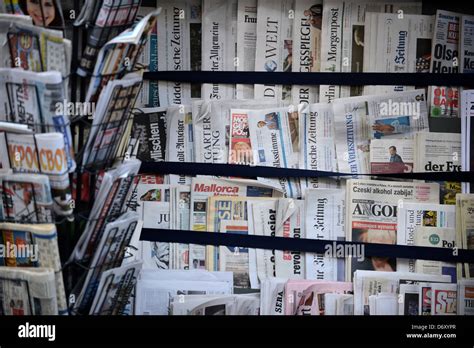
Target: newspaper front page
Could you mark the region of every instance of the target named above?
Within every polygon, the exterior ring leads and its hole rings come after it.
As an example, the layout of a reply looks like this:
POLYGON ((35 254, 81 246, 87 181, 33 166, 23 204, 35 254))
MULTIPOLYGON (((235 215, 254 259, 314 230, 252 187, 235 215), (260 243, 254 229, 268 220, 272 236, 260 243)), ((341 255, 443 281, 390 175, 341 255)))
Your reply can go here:
POLYGON ((407 138, 412 138, 415 132, 422 131, 428 131, 428 116, 424 89, 411 91, 360 97, 342 98, 333 102, 333 110, 335 117, 335 131, 336 149, 339 172, 346 173, 360 174, 369 173, 370 149, 370 139, 407 138))
MULTIPOLYGON (((237 22, 237 0, 204 0, 202 11, 202 71, 236 71, 236 44, 237 22)), ((231 85, 215 83, 211 84, 206 83, 202 85, 202 99, 207 100, 234 99, 235 95, 235 85, 231 85)))
MULTIPOLYGON (((294 0, 259 0, 257 11, 257 43, 255 63, 255 71, 274 72, 279 72, 292 71, 293 33, 292 35, 294 12, 294 0)), ((265 85, 257 84, 255 87, 255 99, 263 98, 278 101, 284 100, 291 101, 291 86, 287 85, 265 85)))
MULTIPOLYGON (((288 109, 284 107, 259 110, 249 110, 248 117, 251 146, 253 153, 253 161, 256 165, 280 168, 298 168, 299 146, 299 136, 298 113, 291 105, 288 109)), ((301 196, 301 192, 299 182, 296 178, 280 178, 276 179, 259 179, 281 189, 287 198, 297 198, 301 196)))
MULTIPOLYGON (((439 203, 439 183, 414 183, 352 179, 347 182, 347 194, 346 207, 347 211, 346 230, 346 239, 357 242, 391 244, 397 244, 397 215, 398 207, 408 202, 427 203, 439 203)), ((364 257, 362 261, 354 257, 346 265, 346 279, 351 281, 354 271, 359 270, 396 271, 396 260, 382 257, 364 257)))

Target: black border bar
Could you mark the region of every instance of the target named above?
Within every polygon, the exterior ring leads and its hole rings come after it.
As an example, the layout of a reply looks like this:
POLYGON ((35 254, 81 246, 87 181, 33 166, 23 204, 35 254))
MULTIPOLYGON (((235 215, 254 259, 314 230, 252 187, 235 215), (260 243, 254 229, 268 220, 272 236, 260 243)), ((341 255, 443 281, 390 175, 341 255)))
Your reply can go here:
POLYGON ((347 250, 356 251, 359 246, 364 246, 364 256, 371 256, 395 258, 415 259, 467 263, 474 263, 474 250, 456 249, 444 248, 409 246, 341 241, 307 239, 263 236, 234 234, 230 233, 219 233, 199 231, 177 230, 142 228, 140 240, 144 241, 182 243, 188 244, 236 246, 263 249, 297 251, 319 253, 324 254, 328 245, 331 245, 334 252, 341 248, 341 250, 347 250))
POLYGON ((314 85, 345 85, 350 86, 373 85, 442 86, 455 86, 474 87, 474 74, 460 74, 451 73, 447 74, 425 73, 382 73, 372 72, 357 73, 335 72, 314 72, 310 73, 294 72, 247 72, 225 71, 153 71, 151 72, 145 72, 143 76, 143 80, 154 80, 197 83, 249 84, 314 85))

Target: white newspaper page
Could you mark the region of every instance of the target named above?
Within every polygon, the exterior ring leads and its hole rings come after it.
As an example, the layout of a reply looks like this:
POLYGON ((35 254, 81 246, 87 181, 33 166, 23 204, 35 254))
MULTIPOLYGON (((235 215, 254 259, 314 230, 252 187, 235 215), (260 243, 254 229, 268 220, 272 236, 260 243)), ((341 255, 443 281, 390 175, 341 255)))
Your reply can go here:
MULTIPOLYGON (((306 192, 305 227, 306 238, 311 239, 328 240, 328 244, 332 241, 338 241, 345 240, 344 222, 345 222, 345 189, 311 189, 306 192)), ((306 253, 305 257, 306 261, 306 279, 323 280, 343 281, 345 276, 344 269, 344 258, 340 259, 322 254, 306 253)))
MULTIPOLYGON (((237 52, 236 71, 255 71, 256 46, 257 42, 257 0, 238 0, 237 17, 237 46, 236 48, 237 52)), ((252 85, 236 84, 236 99, 252 99, 254 96, 254 86, 252 85)))
MULTIPOLYGON (((249 110, 248 117, 251 145, 253 152, 254 164, 262 166, 266 166, 280 168, 298 168, 299 138, 298 112, 292 111, 291 108, 278 108, 259 110, 249 110)), ((287 198, 298 198, 301 194, 298 180, 287 178, 279 178, 277 179, 265 179, 265 182, 271 183, 282 190, 287 198)))
MULTIPOLYGON (((292 31, 294 14, 293 10, 294 0, 259 0, 257 12, 258 16, 257 21, 257 44, 255 64, 255 71, 278 72, 292 71, 292 31)), ((278 101, 282 100, 291 101, 291 86, 287 85, 260 85, 255 85, 255 98, 266 98, 278 101)))
MULTIPOLYGON (((439 203, 439 183, 412 183, 389 181, 350 179, 347 183, 347 211, 346 236, 347 240, 368 243, 396 244, 397 238, 397 212, 399 206, 409 202, 430 203, 439 203)), ((362 259, 353 257, 346 267, 346 279, 351 281, 354 270, 396 271, 396 260, 382 257, 363 257, 362 259)))
MULTIPOLYGON (((316 72, 320 71, 321 44, 321 36, 322 14, 323 11, 322 0, 295 0, 293 28, 293 37, 292 72, 316 72)), ((317 86, 301 85, 292 85, 292 103, 297 104, 303 103, 307 104, 316 103, 319 99, 319 91, 317 86)))
MULTIPOLYGON (((203 0, 202 11, 202 71, 232 71, 236 70, 235 60, 236 56, 237 9, 237 0, 203 0)), ((202 84, 202 94, 203 100, 228 99, 233 99, 235 95, 235 85, 230 85, 215 83, 213 84, 202 84)))

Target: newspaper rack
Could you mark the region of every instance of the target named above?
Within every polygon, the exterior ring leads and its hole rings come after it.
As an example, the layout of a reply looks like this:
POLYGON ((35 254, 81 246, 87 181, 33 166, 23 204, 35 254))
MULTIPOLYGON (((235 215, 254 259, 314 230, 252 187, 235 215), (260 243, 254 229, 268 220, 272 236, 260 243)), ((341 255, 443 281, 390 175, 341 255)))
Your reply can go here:
MULTIPOLYGON (((260 84, 283 84, 314 85, 329 84, 354 86, 361 85, 414 85, 418 86, 447 85, 474 87, 474 79, 468 74, 401 73, 337 73, 251 72, 236 72, 228 71, 222 72, 200 71, 154 71, 144 73, 144 80, 156 80, 198 83, 260 84)), ((320 252, 324 252, 324 246, 331 242, 343 245, 355 246, 360 243, 365 245, 367 255, 401 257, 431 260, 442 260, 454 262, 474 262, 474 250, 455 249, 456 253, 449 249, 393 245, 365 243, 271 237, 203 232, 143 228, 140 240, 209 245, 243 246, 252 248, 320 252)), ((208 175, 250 177, 340 177, 354 174, 324 172, 307 170, 222 164, 163 162, 144 162, 139 173, 198 175, 208 175)), ((474 181, 473 172, 415 173, 382 175, 382 177, 434 180, 445 180, 465 182, 474 181)), ((460 125, 460 120, 453 120, 460 125)))
MULTIPOLYGON (((84 23, 84 27, 90 31, 86 38, 87 43, 80 62, 78 71, 80 75, 91 75, 94 68, 95 63, 99 50, 110 40, 132 25, 135 19, 142 0, 140 0, 134 3, 133 0, 130 6, 123 11, 123 5, 129 5, 127 0, 114 1, 110 7, 106 10, 107 14, 105 18, 101 18, 102 26, 96 24, 102 12, 102 6, 104 6, 105 0, 100 0, 98 5, 94 5, 101 9, 97 14, 96 18, 92 18, 88 22, 84 23), (124 24, 107 24, 110 23, 116 23, 117 17, 120 14, 120 20, 124 24), (94 35, 98 32, 98 36, 94 35)), ((74 25, 77 27, 82 25, 74 25)))

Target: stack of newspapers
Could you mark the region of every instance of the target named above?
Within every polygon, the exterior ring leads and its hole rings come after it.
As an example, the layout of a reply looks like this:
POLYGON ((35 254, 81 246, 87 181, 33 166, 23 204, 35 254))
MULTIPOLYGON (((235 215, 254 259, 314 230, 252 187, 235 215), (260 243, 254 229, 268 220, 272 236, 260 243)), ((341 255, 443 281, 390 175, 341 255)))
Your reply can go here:
MULTIPOLYGON (((474 17, 439 9, 435 15, 422 15, 422 1, 295 0, 163 0, 156 3, 161 9, 156 28, 158 33, 146 48, 142 60, 151 71, 175 70, 291 72, 407 72, 464 73, 473 71, 472 57, 474 53, 473 38, 474 17)), ((331 102, 340 98, 386 92, 413 90, 414 86, 355 86, 323 85, 319 86, 203 83, 200 91, 192 84, 183 82, 151 81, 145 85, 140 100, 141 105, 151 107, 177 105, 189 105, 194 99, 214 100, 255 98, 299 103, 331 102)), ((459 117, 461 87, 430 86, 427 93, 429 114, 433 117, 459 117)), ((140 12, 147 13, 155 9, 144 7, 140 12)))
POLYGON ((71 219, 74 207, 69 176, 76 168, 70 125, 70 116, 66 94, 71 61, 71 42, 63 37, 63 31, 34 26, 31 18, 26 16, 0 14, 0 32, 2 47, 0 57, 0 190, 0 315, 47 315, 66 314, 68 310, 58 245, 58 236, 55 223, 71 219))

